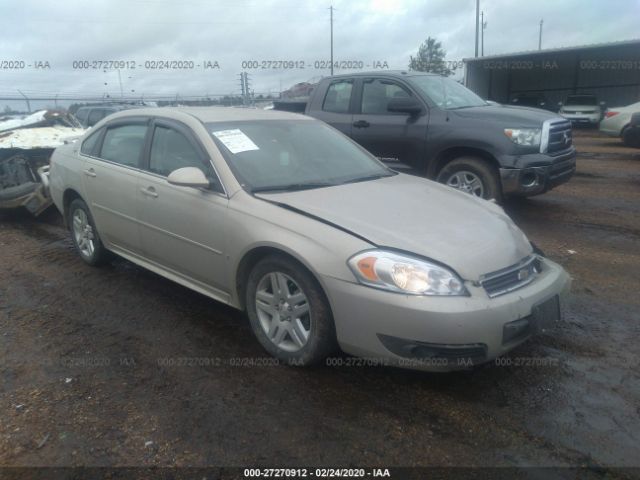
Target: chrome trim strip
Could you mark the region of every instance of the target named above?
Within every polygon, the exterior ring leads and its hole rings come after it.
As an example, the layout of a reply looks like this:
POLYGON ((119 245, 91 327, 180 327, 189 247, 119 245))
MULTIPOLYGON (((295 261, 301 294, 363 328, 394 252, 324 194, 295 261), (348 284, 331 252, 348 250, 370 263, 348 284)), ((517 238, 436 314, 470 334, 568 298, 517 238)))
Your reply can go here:
POLYGON ((517 271, 530 266, 538 258, 535 254, 524 259, 520 262, 516 264, 497 271, 486 274, 480 276, 478 281, 479 285, 483 287, 489 298, 493 298, 505 294, 523 287, 533 282, 536 277, 536 273, 524 280, 513 284, 505 288, 491 292, 488 292, 484 284, 485 282, 511 274, 517 271))
POLYGON ((525 258, 519 262, 515 264, 505 268, 496 271, 481 275, 479 278, 479 283, 499 277, 500 277, 518 270, 528 265, 537 259, 536 255, 532 255, 525 258))

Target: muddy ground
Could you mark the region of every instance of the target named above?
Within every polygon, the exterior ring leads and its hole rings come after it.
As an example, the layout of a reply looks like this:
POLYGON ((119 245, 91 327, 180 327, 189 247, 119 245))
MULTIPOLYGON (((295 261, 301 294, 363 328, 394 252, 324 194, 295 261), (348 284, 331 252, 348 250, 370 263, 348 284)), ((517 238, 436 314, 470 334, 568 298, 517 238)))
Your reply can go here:
POLYGON ((431 374, 380 367, 322 367, 310 369, 244 364, 262 362, 266 356, 251 333, 244 317, 235 311, 120 259, 101 269, 87 267, 77 256, 55 210, 36 220, 17 214, 0 219, 0 465, 58 466, 169 465, 174 466, 243 465, 356 465, 591 466, 599 476, 608 466, 640 466, 640 314, 640 150, 624 148, 618 140, 601 138, 595 131, 577 131, 578 170, 571 182, 537 198, 509 202, 506 208, 515 221, 552 259, 561 263, 574 278, 572 301, 562 326, 551 334, 533 339, 500 361, 463 373, 431 374))

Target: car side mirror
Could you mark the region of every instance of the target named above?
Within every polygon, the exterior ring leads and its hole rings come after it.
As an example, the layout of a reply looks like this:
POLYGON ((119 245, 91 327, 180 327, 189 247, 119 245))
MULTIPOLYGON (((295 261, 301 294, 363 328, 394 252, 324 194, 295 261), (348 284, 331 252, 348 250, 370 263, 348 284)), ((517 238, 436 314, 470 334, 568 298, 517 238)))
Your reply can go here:
POLYGON ((400 97, 398 98, 393 98, 389 101, 387 105, 387 109, 389 112, 400 113, 405 113, 411 115, 416 115, 423 111, 422 105, 413 97, 400 97))
POLYGON ((210 186, 210 182, 200 168, 192 167, 183 167, 185 168, 180 168, 171 172, 167 178, 167 180, 171 185, 184 186, 198 188, 206 188, 210 186))

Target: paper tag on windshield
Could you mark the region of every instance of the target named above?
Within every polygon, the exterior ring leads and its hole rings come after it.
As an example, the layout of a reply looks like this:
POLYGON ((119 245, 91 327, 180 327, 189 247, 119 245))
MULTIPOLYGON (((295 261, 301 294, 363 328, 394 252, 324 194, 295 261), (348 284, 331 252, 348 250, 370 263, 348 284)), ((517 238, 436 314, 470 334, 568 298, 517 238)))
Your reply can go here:
POLYGON ((259 150, 259 147, 239 129, 231 129, 229 130, 225 130, 212 132, 214 136, 220 140, 233 154, 241 153, 246 151, 259 150))

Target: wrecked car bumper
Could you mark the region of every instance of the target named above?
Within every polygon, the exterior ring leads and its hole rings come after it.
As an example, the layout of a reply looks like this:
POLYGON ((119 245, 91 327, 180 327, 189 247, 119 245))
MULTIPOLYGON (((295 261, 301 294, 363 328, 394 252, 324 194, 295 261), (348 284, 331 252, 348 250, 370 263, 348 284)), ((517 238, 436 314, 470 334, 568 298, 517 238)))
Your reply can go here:
POLYGON ((49 192, 49 182, 48 177, 50 156, 55 148, 76 138, 84 133, 84 129, 80 128, 76 121, 66 114, 54 111, 40 111, 21 119, 12 119, 0 122, 0 210, 9 210, 24 208, 36 217, 52 204, 49 192))
POLYGON ((11 210, 23 207, 33 215, 37 216, 49 207, 52 203, 48 187, 48 174, 49 166, 44 166, 38 169, 38 175, 41 179, 41 183, 29 182, 0 190, 0 210, 11 210))

